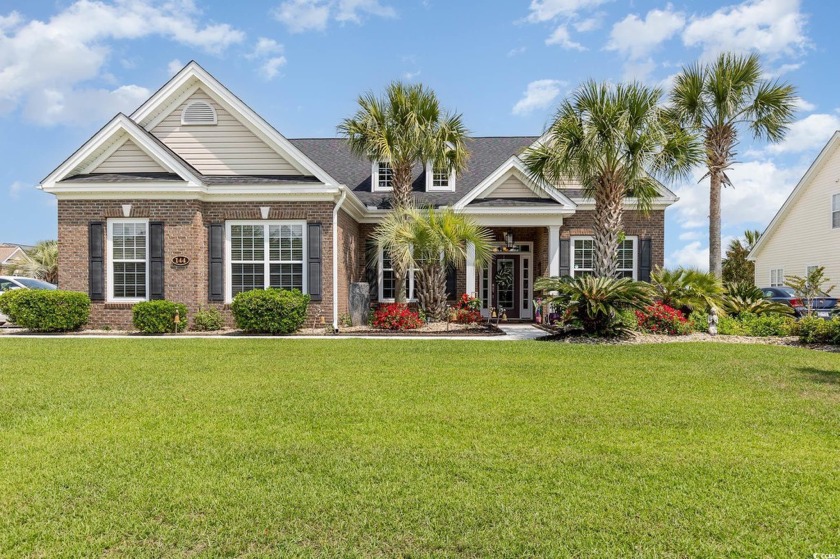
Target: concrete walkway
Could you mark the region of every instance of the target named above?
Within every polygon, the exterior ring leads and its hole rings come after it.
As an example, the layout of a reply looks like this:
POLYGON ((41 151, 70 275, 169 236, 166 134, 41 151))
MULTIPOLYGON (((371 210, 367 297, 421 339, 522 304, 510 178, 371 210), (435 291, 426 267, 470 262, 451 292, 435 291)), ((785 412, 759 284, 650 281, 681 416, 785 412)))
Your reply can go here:
POLYGON ((513 341, 520 340, 533 340, 547 336, 548 334, 544 331, 529 324, 499 324, 498 327, 507 335, 499 338, 513 341))

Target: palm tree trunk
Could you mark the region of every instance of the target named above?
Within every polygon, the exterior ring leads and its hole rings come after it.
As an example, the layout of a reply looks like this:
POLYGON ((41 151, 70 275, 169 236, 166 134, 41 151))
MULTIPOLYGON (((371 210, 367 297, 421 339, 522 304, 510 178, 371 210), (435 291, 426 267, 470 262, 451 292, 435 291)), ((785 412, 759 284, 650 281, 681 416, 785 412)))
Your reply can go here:
POLYGON ((722 275, 721 234, 721 195, 722 179, 721 175, 722 171, 717 171, 713 170, 710 174, 710 198, 709 231, 709 272, 719 279, 722 275))
POLYGON ((444 320, 446 317, 446 275, 444 266, 440 263, 424 263, 416 273, 416 288, 418 300, 421 307, 428 316, 435 320, 444 320))
POLYGON ((621 228, 623 208, 623 188, 619 185, 611 182, 596 190, 595 196, 595 219, 593 245, 594 253, 594 274, 599 277, 612 277, 616 276, 617 264, 616 258, 618 247, 618 239, 621 228))
POLYGON ((394 209, 401 209, 408 208, 411 204, 412 182, 411 178, 412 170, 411 164, 392 164, 393 177, 392 200, 392 205, 394 209))

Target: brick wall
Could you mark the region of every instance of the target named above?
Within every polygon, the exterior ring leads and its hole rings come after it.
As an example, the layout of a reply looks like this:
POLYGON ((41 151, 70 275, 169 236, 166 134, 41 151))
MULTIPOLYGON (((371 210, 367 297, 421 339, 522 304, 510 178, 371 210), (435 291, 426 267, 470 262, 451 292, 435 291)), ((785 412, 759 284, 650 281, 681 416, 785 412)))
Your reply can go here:
POLYGON ((364 263, 363 245, 360 241, 360 225, 342 209, 338 215, 338 311, 340 316, 349 312, 349 289, 352 282, 364 281, 364 269, 360 262, 364 263))
MULTIPOLYGON (((132 204, 131 216, 164 222, 164 259, 166 266, 164 273, 165 298, 186 304, 191 315, 201 308, 213 306, 221 309, 228 325, 233 325, 230 310, 221 304, 208 303, 208 228, 210 223, 219 223, 229 220, 261 220, 260 207, 270 206, 269 220, 302 220, 322 223, 322 282, 323 301, 309 304, 308 325, 320 325, 322 317, 329 324, 332 320, 332 202, 204 202, 185 200, 60 200, 58 204, 59 284, 62 289, 88 292, 88 226, 91 221, 104 221, 108 218, 123 217, 122 204, 132 204), (179 267, 170 264, 174 256, 187 256, 190 260, 189 266, 179 267)), ((107 326, 116 329, 131 329, 131 304, 93 302, 89 327, 96 328, 107 326)))

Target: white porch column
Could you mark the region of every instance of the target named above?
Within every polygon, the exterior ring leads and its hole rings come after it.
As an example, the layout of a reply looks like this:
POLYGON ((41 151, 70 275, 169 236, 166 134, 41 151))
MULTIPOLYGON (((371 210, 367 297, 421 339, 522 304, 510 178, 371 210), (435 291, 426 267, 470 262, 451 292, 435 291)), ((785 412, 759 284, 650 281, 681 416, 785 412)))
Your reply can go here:
POLYGON ((552 225, 548 227, 549 232, 548 247, 548 259, 549 275, 552 277, 556 277, 560 275, 560 226, 556 225, 552 225))
POLYGON ((475 248, 473 243, 468 242, 466 246, 466 251, 467 251, 465 272, 466 276, 466 283, 465 292, 470 295, 474 294, 476 291, 476 279, 475 256, 475 248))

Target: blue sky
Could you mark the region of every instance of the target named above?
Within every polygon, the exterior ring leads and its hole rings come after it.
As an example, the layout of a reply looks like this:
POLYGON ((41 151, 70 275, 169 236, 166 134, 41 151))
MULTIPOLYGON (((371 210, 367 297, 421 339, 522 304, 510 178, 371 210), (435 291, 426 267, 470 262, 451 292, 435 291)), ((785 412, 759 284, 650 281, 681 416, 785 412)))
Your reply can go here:
MULTIPOLYGON (((597 0, 450 1, 436 0, 253 0, 246 2, 187 0, 127 0, 111 2, 88 0, 2 0, 0 12, 0 241, 28 243, 57 236, 55 199, 33 187, 117 112, 130 112, 188 60, 198 61, 289 138, 334 136, 336 123, 354 112, 356 96, 367 90, 379 91, 392 79, 421 82, 433 88, 448 108, 461 112, 475 135, 539 135, 560 100, 584 79, 612 80, 635 79, 666 88, 681 66, 724 50, 759 52, 769 76, 792 82, 798 89, 801 109, 785 143, 769 146, 742 138, 737 165, 730 174, 736 186, 723 192, 724 242, 750 228, 763 229, 834 130, 840 129, 840 104, 836 83, 840 3, 811 0, 773 0, 684 2, 597 0)), ((671 186, 682 200, 667 212, 666 264, 706 266, 708 187, 700 169, 692 180, 671 186)))

